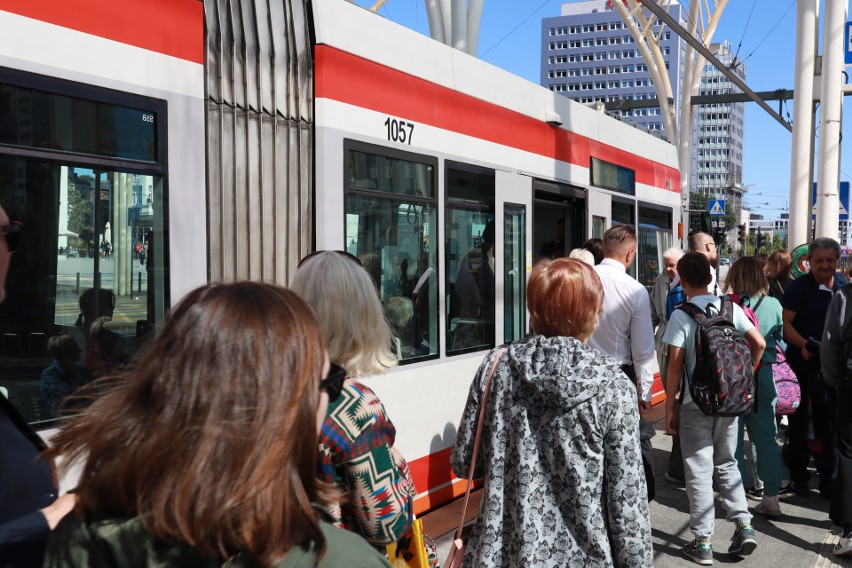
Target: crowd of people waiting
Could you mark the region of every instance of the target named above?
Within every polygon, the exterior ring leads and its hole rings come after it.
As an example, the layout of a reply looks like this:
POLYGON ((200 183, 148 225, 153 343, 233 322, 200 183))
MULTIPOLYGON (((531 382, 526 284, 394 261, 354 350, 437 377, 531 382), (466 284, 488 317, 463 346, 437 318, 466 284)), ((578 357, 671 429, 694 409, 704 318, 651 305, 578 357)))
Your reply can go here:
MULTIPOLYGON (((526 291, 531 333, 486 355, 472 383, 450 459, 454 474, 486 479, 480 509, 472 526, 462 564, 467 567, 652 566, 650 507, 656 484, 649 417, 655 355, 666 387, 666 432, 676 436, 667 478, 685 483, 693 537, 682 554, 701 565, 713 564, 713 478, 734 531, 728 553, 745 557, 758 547, 746 490, 762 497, 755 513, 780 516, 779 498, 786 490, 777 434, 772 368, 777 353, 784 351, 801 384, 802 404, 790 418, 785 456, 793 493, 809 494, 808 454, 816 454, 820 494, 832 499, 831 520, 844 529, 835 554, 852 554, 852 452, 850 448, 851 385, 844 369, 830 367, 847 314, 836 293, 846 281, 835 273, 840 248, 831 239, 815 239, 809 249, 810 272, 793 281, 787 253, 776 253, 764 265, 748 256, 735 261, 720 293, 714 268, 719 259, 710 235, 690 235, 689 252, 665 251, 665 270, 650 296, 627 272, 636 257, 637 239, 631 227, 615 226, 578 258, 541 259, 532 269, 526 291), (695 311, 723 313, 748 341, 747 362, 757 369, 755 410, 741 417, 705 415, 692 399, 697 357, 695 311), (744 487, 744 429, 755 449, 753 487, 744 487), (479 425, 482 451, 473 451, 479 425)), ((399 540, 412 528, 415 490, 405 459, 394 447, 395 428, 380 399, 363 381, 395 366, 400 348, 393 330, 404 325, 410 306, 397 306, 400 317, 389 324, 372 279, 356 257, 341 251, 320 251, 303 258, 290 289, 257 282, 211 283, 188 294, 168 315, 150 346, 135 360, 97 379, 99 395, 83 413, 68 419, 47 449, 0 396, 0 452, 4 465, 0 479, 0 566, 85 566, 388 566, 383 547, 399 540), (75 490, 59 498, 51 462, 61 456, 60 473, 75 464, 82 469, 75 490)), ((75 374, 80 352, 58 340, 52 346, 58 371, 75 374)), ((4 275, 12 248, 0 239, 0 274, 4 275)), ((0 208, 0 228, 9 221, 0 208)))

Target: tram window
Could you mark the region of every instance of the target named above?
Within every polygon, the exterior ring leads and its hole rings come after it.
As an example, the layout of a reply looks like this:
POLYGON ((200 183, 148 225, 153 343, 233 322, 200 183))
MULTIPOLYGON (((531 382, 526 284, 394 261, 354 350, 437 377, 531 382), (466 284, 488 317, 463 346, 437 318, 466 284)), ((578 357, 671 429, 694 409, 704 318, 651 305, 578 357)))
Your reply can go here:
POLYGON ((523 337, 526 333, 526 307, 525 303, 526 293, 526 264, 525 260, 526 248, 526 208, 521 205, 506 204, 504 211, 504 253, 505 257, 504 270, 504 342, 509 342, 523 337))
POLYGON ((672 213, 670 209, 660 209, 640 206, 638 210, 639 223, 637 261, 638 273, 637 277, 638 281, 650 289, 661 272, 663 264, 663 253, 672 246, 673 232, 672 213))
POLYGON ((115 370, 136 353, 146 335, 160 322, 165 313, 167 279, 167 242, 163 177, 100 169, 38 159, 0 155, 0 202, 11 219, 23 222, 21 245, 12 256, 6 283, 6 299, 0 306, 0 384, 27 421, 44 427, 62 410, 60 399, 83 383, 115 370), (60 358, 73 370, 71 374, 56 363, 60 358))
POLYGON ((433 166, 429 164, 417 163, 412 161, 370 153, 350 150, 349 163, 349 188, 353 189, 378 191, 395 195, 404 195, 428 198, 434 198, 433 182, 433 166))
MULTIPOLYGON (((613 198, 611 202, 612 222, 613 226, 618 225, 628 225, 635 228, 635 211, 636 209, 635 202, 613 198)), ((635 257, 633 263, 627 269, 627 273, 631 276, 635 278, 637 274, 637 260, 635 257)))
POLYGON ((493 171, 460 169, 450 166, 446 172, 446 212, 445 241, 447 265, 446 278, 446 297, 447 354, 456 354, 493 347, 495 343, 495 282, 494 263, 495 241, 495 180, 493 171))
POLYGON ((613 199, 611 204, 612 212, 612 221, 613 225, 620 225, 618 224, 634 226, 635 224, 635 204, 630 202, 624 202, 613 199))
POLYGON ((357 151, 350 148, 347 163, 350 185, 345 202, 345 235, 347 251, 358 257, 373 279, 394 335, 393 349, 402 364, 438 357, 439 333, 438 313, 437 208, 435 200, 419 198, 434 195, 434 163, 421 163, 410 160, 357 151))

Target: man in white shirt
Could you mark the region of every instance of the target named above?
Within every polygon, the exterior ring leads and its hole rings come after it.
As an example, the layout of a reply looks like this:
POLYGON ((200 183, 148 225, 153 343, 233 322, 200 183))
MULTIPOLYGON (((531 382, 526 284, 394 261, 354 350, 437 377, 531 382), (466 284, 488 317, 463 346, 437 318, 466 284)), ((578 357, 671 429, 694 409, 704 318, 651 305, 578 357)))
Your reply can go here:
MULTIPOLYGON (((588 342, 590 346, 620 362, 625 373, 638 387, 640 416, 650 409, 651 391, 653 382, 655 347, 649 296, 645 288, 625 272, 636 256, 637 240, 634 230, 630 226, 618 225, 609 229, 604 235, 603 244, 604 259, 595 268, 604 288, 604 298, 602 311, 599 315, 598 324, 588 342)), ((652 440, 655 431, 650 423, 640 419, 640 434, 649 500, 653 499, 655 482, 652 440)))

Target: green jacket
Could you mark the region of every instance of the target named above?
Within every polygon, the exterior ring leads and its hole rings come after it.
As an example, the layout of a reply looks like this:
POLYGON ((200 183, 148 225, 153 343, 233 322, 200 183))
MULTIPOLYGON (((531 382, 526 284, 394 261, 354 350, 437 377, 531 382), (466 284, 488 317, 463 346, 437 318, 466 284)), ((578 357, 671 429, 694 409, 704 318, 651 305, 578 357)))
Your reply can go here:
MULTIPOLYGON (((183 544, 169 545, 157 540, 144 529, 138 518, 85 523, 72 514, 68 514, 50 535, 43 568, 169 568, 176 567, 221 568, 262 568, 254 558, 247 555, 239 555, 224 564, 219 561, 201 559, 193 548, 183 544)), ((304 567, 333 568, 360 568, 389 567, 388 561, 358 535, 337 528, 322 521, 320 525, 326 540, 326 554, 318 565, 317 556, 312 544, 304 548, 293 548, 276 568, 300 568, 304 567)))

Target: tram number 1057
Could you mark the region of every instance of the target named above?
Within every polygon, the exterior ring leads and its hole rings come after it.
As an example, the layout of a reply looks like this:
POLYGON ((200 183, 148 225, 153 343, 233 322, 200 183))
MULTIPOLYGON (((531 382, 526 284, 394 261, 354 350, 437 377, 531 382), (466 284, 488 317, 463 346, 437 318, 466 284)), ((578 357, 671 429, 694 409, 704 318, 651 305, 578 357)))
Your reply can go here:
POLYGON ((384 123, 387 129, 387 139, 390 141, 411 145, 413 136, 414 124, 409 122, 404 121, 388 117, 384 123))

